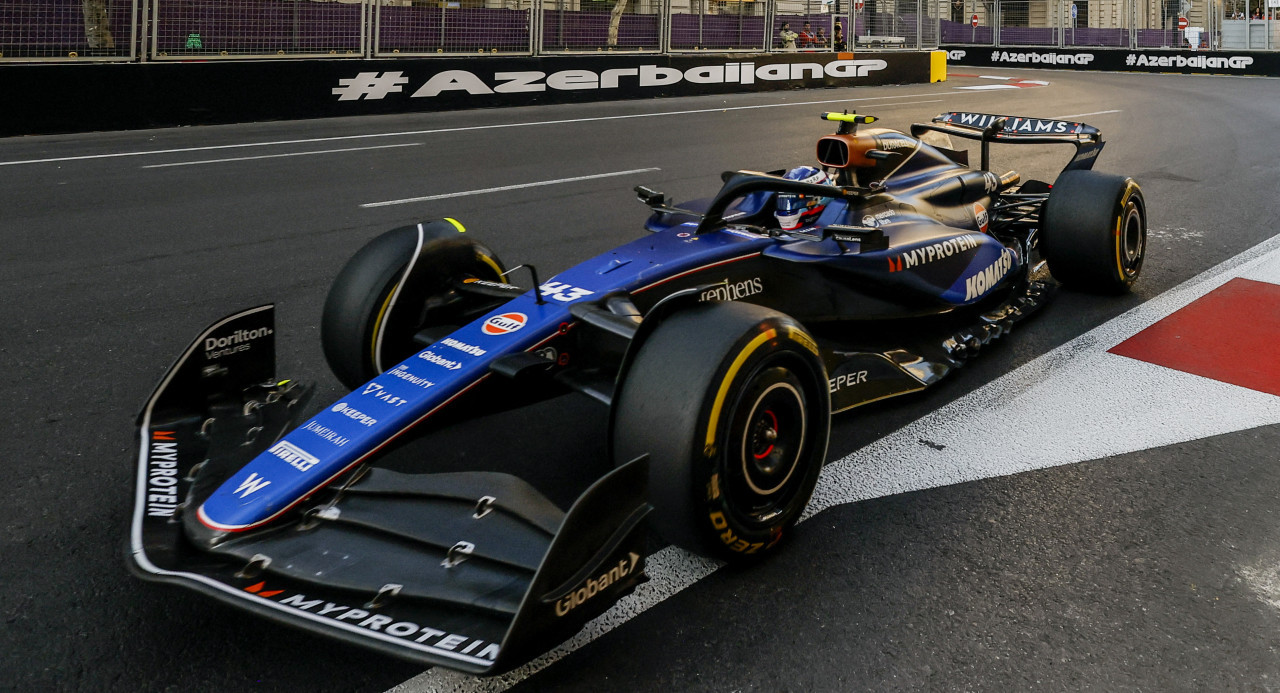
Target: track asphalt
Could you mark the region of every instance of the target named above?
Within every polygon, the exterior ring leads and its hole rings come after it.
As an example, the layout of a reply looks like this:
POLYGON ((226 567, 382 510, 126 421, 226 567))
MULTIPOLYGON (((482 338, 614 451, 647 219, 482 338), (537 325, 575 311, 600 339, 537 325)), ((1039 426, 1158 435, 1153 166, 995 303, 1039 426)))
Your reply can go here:
MULTIPOLYGON (((0 340, 1 394, 10 411, 0 454, 12 476, 2 502, 0 685, 22 690, 515 690, 888 690, 945 689, 1266 690, 1280 688, 1280 524, 1276 375, 1274 286, 1280 281, 1271 252, 1280 133, 1278 80, 994 70, 987 75, 1047 83, 1030 89, 964 90, 997 81, 966 77, 934 84, 0 140, 0 179, 8 200, 0 227, 0 281, 8 330, 0 340), (948 109, 1077 118, 1098 126, 1109 141, 1097 168, 1138 178, 1149 204, 1151 244, 1143 278, 1133 295, 1113 300, 1062 291, 1040 316, 928 393, 862 408, 837 418, 818 508, 782 556, 749 570, 722 570, 667 549, 657 557, 647 610, 608 615, 553 662, 489 682, 429 671, 260 621, 191 594, 135 581, 123 568, 123 543, 132 501, 133 416, 164 368, 202 326, 240 307, 277 302, 280 373, 318 380, 317 406, 341 393, 320 357, 316 324, 328 280, 355 249, 382 230, 427 217, 459 217, 512 265, 531 261, 546 276, 637 235, 644 212, 628 191, 639 183, 685 198, 709 194, 723 169, 781 168, 808 161, 814 140, 827 130, 815 114, 844 107, 878 115, 898 129, 948 109), (1146 330, 1170 330, 1199 346, 1175 355, 1141 342, 1146 330)), ((449 464, 498 459, 550 488, 600 468, 603 414, 587 402, 566 398, 454 431, 439 447, 449 464)), ((1051 179, 1063 153, 998 148, 996 166, 1051 179)))

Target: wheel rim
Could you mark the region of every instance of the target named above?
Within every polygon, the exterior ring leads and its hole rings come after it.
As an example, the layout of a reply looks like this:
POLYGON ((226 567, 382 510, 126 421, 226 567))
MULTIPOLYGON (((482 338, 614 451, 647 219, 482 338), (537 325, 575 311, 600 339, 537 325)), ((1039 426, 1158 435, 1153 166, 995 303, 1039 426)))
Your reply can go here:
POLYGON ((743 521, 753 524, 768 524, 788 509, 795 491, 791 482, 796 478, 805 454, 809 423, 807 419, 805 395, 794 375, 782 368, 772 368, 757 372, 752 382, 744 391, 732 418, 730 456, 727 462, 729 504, 743 521))
POLYGON ((1119 257, 1121 268, 1126 277, 1132 278, 1138 273, 1143 260, 1145 248, 1145 226, 1143 222, 1141 210, 1133 200, 1126 205, 1120 226, 1118 243, 1119 257))

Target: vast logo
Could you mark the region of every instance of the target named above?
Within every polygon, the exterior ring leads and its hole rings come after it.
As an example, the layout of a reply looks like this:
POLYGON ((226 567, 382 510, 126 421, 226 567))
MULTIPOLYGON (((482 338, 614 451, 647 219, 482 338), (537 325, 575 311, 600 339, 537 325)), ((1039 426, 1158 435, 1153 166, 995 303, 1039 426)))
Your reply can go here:
POLYGON ((482 326, 482 330, 485 334, 494 335, 499 335, 506 334, 517 331, 524 327, 528 320, 525 314, 517 312, 511 312, 489 318, 482 326))
MULTIPOLYGON (((887 61, 875 59, 837 60, 825 63, 777 63, 758 66, 751 62, 735 62, 697 66, 685 70, 655 65, 607 69, 597 72, 580 68, 549 73, 539 71, 496 72, 487 80, 468 70, 446 70, 435 74, 411 94, 411 98, 434 97, 448 91, 460 91, 475 95, 543 92, 549 90, 595 90, 628 87, 663 87, 685 82, 697 84, 752 84, 758 81, 799 81, 829 77, 837 79, 856 79, 886 68, 887 61)), ((362 100, 380 100, 393 93, 402 93, 409 80, 402 71, 362 72, 351 78, 342 78, 332 92, 341 101, 362 100)))

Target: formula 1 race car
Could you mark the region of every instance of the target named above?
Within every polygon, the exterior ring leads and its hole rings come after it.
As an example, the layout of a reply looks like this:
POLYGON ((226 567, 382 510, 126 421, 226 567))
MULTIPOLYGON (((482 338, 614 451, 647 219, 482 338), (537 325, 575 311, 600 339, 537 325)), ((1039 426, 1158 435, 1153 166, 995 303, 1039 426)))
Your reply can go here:
POLYGON ((520 288, 499 258, 451 218, 398 228, 369 241, 340 271, 324 305, 321 328, 325 359, 349 393, 306 418, 310 385, 275 377, 273 306, 245 309, 206 328, 168 371, 140 414, 140 451, 128 563, 139 577, 183 585, 263 616, 421 662, 487 675, 507 670, 569 636, 643 581, 649 531, 691 551, 732 562, 753 562, 778 550, 805 508, 825 460, 832 413, 929 387, 1044 305, 1055 282, 1100 294, 1126 291, 1142 269, 1146 232, 1144 195, 1133 179, 1091 171, 1103 143, 1097 130, 1079 122, 948 112, 905 133, 868 126, 874 117, 823 113, 839 130, 818 140, 816 178, 746 171, 726 173, 721 191, 709 199, 672 206, 661 192, 636 188, 650 210, 647 235, 546 280, 527 267, 533 289, 520 288), (413 470, 383 462, 394 448, 463 419, 573 391, 608 406, 609 473, 583 480, 575 503, 563 509, 524 479, 498 471, 442 472, 425 459, 413 470), (1053 184, 989 170, 989 143, 1073 144, 1076 152, 1053 184), (951 136, 980 142, 981 165, 970 168, 967 151, 950 148, 951 136))

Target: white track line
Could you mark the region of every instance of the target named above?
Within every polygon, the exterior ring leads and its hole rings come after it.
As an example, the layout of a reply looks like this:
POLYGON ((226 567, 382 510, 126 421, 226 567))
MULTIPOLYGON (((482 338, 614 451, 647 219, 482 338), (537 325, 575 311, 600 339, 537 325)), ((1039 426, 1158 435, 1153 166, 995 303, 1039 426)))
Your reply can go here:
MULTIPOLYGON (((374 138, 418 136, 495 129, 571 124, 615 120, 700 114, 787 107, 884 101, 886 106, 907 105, 896 101, 903 99, 950 95, 964 95, 968 92, 952 90, 940 92, 794 102, 631 114, 582 118, 497 124, 340 136, 218 145, 73 156, 6 161, 0 161, 0 167, 9 166, 181 153, 241 148, 277 146, 374 138)), ((907 103, 929 103, 940 99, 907 103)))
MULTIPOLYGON (((1279 235, 1215 267, 848 456, 824 467, 814 497, 802 521, 830 508, 866 499, 1085 461, 1280 422, 1280 398, 1106 353, 1111 347, 1237 276, 1280 284, 1280 239, 1279 235), (1017 440, 1017 446, 997 442, 1017 440)), ((714 572, 718 565, 670 546, 648 557, 646 571, 652 578, 564 644, 506 675, 484 679, 433 668, 393 688, 389 693, 492 693, 503 691, 714 572)))
POLYGON ((419 142, 415 143, 409 143, 382 145, 301 152, 264 155, 193 161, 148 165, 141 166, 140 168, 149 169, 207 164, 290 157, 372 150, 403 147, 421 146, 425 143, 419 142))
POLYGON ((1074 118, 1080 118, 1097 115, 1120 113, 1124 111, 1120 109, 1114 109, 1110 110, 1106 110, 1094 112, 1076 114, 1057 116, 1053 118, 1057 120, 1062 120, 1074 118))
POLYGON ((653 167, 565 178, 474 190, 370 203, 360 204, 361 208, 371 208, 468 196, 566 183, 636 174, 662 170, 659 168, 653 167))

